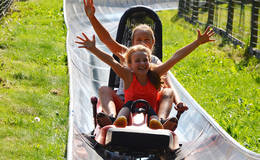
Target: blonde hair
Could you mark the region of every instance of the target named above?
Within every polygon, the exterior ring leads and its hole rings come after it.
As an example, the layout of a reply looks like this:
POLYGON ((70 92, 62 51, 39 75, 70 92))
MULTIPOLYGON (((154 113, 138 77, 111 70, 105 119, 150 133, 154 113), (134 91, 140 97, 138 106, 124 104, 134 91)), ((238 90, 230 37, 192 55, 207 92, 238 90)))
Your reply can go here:
POLYGON ((131 58, 133 54, 134 53, 138 51, 147 53, 148 59, 150 63, 151 57, 151 50, 148 48, 142 45, 136 45, 131 47, 126 51, 126 53, 124 54, 127 65, 132 63, 131 58))
MULTIPOLYGON (((152 40, 155 41, 154 31, 153 30, 149 25, 145 24, 140 24, 136 26, 135 26, 132 31, 131 38, 133 44, 135 32, 137 31, 137 30, 150 32, 152 37, 152 40)), ((153 51, 153 48, 150 49, 153 51)))

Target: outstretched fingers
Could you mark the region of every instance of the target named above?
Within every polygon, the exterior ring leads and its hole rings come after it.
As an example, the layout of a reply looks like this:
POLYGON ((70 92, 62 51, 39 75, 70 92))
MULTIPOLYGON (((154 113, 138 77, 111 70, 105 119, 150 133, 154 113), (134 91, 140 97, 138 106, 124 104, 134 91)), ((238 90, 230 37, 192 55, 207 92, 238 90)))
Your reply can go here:
MULTIPOLYGON (((207 36, 208 36, 210 42, 213 41, 215 41, 215 39, 210 39, 211 37, 215 35, 215 33, 213 29, 211 29, 211 30, 207 32, 207 36)), ((209 27, 208 26, 208 28, 209 28, 209 27)))
POLYGON ((85 12, 88 17, 92 17, 94 15, 95 11, 94 4, 93 5, 93 0, 83 0, 84 4, 84 8, 85 12))
POLYGON ((205 31, 205 33, 208 33, 210 30, 210 26, 208 26, 205 31))
POLYGON ((201 37, 201 33, 199 29, 197 29, 198 37, 201 37))
POLYGON ((85 37, 86 41, 90 41, 88 37, 87 37, 85 33, 83 33, 81 34, 85 37))
POLYGON ((82 38, 78 36, 76 37, 82 41, 75 41, 75 43, 82 45, 77 47, 79 48, 84 48, 85 46, 85 40, 82 38))
POLYGON ((84 42, 85 40, 82 38, 78 36, 77 37, 77 38, 84 42))
POLYGON ((87 0, 87 4, 88 6, 93 7, 93 0, 87 0))
POLYGON ((213 32, 208 33, 208 36, 211 37, 216 34, 215 33, 212 29, 211 31, 213 32))
POLYGON ((90 41, 87 36, 83 33, 81 34, 86 38, 84 39, 79 36, 75 37, 79 39, 83 42, 83 43, 87 41, 90 41))
POLYGON ((75 43, 83 45, 86 44, 84 42, 76 41, 75 42, 75 43))
POLYGON ((212 29, 206 33, 209 35, 215 32, 214 31, 214 30, 212 29))
POLYGON ((92 6, 93 4, 93 0, 87 0, 87 3, 86 0, 83 0, 85 7, 88 6, 92 6))
POLYGON ((210 38, 215 34, 215 33, 213 29, 212 30, 210 26, 208 26, 203 34, 201 34, 201 33, 198 29, 198 38, 200 42, 200 44, 203 44, 209 42, 215 41, 216 40, 210 38))
POLYGON ((213 29, 209 29, 212 27, 208 26, 205 32, 205 34, 206 34, 210 37, 214 35, 215 33, 213 29))
POLYGON ((77 36, 78 39, 82 41, 76 41, 75 43, 82 45, 77 48, 85 48, 90 49, 94 47, 95 47, 95 35, 93 35, 93 39, 91 40, 87 37, 85 33, 83 33, 81 34, 85 37, 83 38, 79 37, 81 36, 77 36))
POLYGON ((95 35, 92 36, 92 40, 95 44, 95 35))

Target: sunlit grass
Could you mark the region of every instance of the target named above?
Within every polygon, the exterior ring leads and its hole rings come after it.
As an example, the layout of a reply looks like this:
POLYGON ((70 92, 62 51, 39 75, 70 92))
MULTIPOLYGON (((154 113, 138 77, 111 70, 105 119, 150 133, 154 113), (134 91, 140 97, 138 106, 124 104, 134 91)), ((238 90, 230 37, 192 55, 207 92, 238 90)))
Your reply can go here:
POLYGON ((0 116, 0 159, 63 159, 65 154, 67 139, 68 113, 68 77, 67 73, 65 44, 66 34, 62 11, 62 0, 48 1, 38 0, 40 1, 29 1, 15 2, 12 6, 10 15, 3 18, 0 22, 0 116))
MULTIPOLYGON (((259 114, 260 98, 260 75, 259 60, 253 57, 246 59, 244 55, 245 50, 239 47, 236 49, 231 45, 225 45, 221 48, 222 39, 216 35, 215 37, 217 41, 213 43, 201 46, 174 67, 172 71, 176 77, 184 87, 191 95, 227 132, 241 144, 247 148, 256 152, 260 152, 259 147, 259 126, 260 118, 259 114)), ((194 26, 186 22, 182 19, 176 17, 177 11, 165 11, 159 13, 161 19, 163 24, 163 29, 164 59, 166 59, 173 54, 176 50, 181 48, 196 39, 197 34, 196 29, 199 26, 194 26)))

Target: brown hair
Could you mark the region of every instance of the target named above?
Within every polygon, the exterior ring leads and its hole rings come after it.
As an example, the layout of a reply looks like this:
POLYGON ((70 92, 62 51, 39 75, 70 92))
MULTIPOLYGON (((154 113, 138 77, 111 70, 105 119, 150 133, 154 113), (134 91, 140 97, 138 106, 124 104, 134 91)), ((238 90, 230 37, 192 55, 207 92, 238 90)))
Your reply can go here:
MULTIPOLYGON (((131 47, 126 51, 126 52, 124 56, 125 56, 126 61, 127 65, 131 64, 132 62, 131 63, 131 58, 133 54, 134 53, 138 51, 142 51, 146 53, 147 53, 148 59, 150 64, 151 58, 151 53, 152 51, 148 48, 142 45, 136 45, 131 47)), ((154 86, 157 90, 160 89, 162 82, 161 84, 161 79, 159 75, 156 72, 152 71, 149 69, 147 75, 150 81, 154 86)))

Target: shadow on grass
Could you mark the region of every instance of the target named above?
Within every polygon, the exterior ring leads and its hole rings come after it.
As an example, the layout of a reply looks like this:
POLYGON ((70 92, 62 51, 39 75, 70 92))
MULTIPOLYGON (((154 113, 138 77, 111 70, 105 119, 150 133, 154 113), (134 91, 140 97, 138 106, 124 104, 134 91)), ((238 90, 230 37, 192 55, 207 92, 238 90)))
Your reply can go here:
POLYGON ((175 15, 171 18, 171 22, 176 22, 182 18, 183 17, 181 17, 177 14, 175 15))

